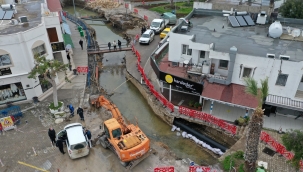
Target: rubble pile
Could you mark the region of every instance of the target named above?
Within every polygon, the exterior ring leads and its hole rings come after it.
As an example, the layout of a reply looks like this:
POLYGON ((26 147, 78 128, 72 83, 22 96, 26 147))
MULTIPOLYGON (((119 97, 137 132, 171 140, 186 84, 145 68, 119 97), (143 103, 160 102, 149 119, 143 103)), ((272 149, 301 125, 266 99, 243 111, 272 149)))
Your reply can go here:
POLYGON ((108 16, 108 20, 112 22, 114 26, 120 28, 124 30, 127 29, 132 29, 137 27, 141 28, 143 26, 147 26, 147 24, 143 19, 136 17, 138 16, 134 16, 131 14, 125 15, 125 14, 118 13, 120 14, 113 14, 108 16))
POLYGON ((96 1, 91 1, 87 3, 87 6, 93 9, 104 8, 109 9, 118 8, 120 4, 117 2, 112 1, 108 0, 94 0, 96 1))

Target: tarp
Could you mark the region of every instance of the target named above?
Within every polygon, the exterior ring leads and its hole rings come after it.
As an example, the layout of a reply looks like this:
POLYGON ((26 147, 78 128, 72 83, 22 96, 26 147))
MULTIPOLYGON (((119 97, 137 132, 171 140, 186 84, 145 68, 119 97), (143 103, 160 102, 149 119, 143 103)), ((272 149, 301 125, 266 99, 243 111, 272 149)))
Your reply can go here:
POLYGON ((62 23, 62 26, 64 30, 64 32, 70 35, 71 35, 71 33, 69 25, 66 23, 62 23))

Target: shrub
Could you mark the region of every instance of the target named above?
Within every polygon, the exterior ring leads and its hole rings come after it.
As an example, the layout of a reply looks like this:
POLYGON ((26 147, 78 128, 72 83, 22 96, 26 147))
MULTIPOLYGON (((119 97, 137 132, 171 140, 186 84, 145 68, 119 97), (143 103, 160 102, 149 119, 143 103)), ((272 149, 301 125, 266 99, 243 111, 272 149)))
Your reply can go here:
POLYGON ((239 125, 239 121, 236 119, 234 122, 235 125, 239 125))
POLYGON ((192 101, 189 101, 189 106, 192 107, 194 106, 194 101, 190 100, 192 101))
POLYGON ((198 108, 200 104, 197 102, 194 104, 195 109, 196 108, 198 108))
POLYGON ((241 172, 245 172, 244 168, 244 164, 241 164, 238 171, 241 172))
POLYGON ((58 102, 58 107, 56 107, 55 108, 54 103, 51 103, 49 106, 49 108, 53 110, 57 110, 62 107, 63 103, 59 101, 58 102))
POLYGON ((237 159, 244 159, 244 152, 242 151, 238 151, 234 153, 234 157, 237 159))
POLYGON ((234 166, 234 162, 235 161, 231 160, 231 155, 228 156, 227 155, 223 161, 223 169, 225 170, 229 170, 233 167, 231 166, 234 166))

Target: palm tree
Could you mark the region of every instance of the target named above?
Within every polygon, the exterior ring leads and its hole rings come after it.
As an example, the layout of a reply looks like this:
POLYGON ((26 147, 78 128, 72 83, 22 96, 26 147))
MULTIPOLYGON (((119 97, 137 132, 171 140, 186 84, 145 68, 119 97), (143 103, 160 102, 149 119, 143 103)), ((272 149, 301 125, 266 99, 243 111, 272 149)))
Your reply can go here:
POLYGON ((252 95, 257 98, 258 102, 258 106, 255 110, 250 120, 248 127, 247 138, 246 143, 246 147, 244 156, 245 160, 245 172, 255 172, 256 170, 256 163, 258 156, 258 148, 259 140, 261 132, 263 125, 263 115, 264 113, 262 109, 262 106, 268 94, 268 78, 261 80, 261 86, 259 89, 257 81, 252 78, 245 78, 244 81, 246 85, 246 87, 245 92, 252 95))

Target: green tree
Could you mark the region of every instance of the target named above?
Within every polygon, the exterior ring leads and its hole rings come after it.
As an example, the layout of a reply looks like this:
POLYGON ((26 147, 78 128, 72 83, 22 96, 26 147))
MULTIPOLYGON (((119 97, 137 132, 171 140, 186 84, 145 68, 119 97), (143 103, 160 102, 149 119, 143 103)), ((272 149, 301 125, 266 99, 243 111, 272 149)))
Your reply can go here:
POLYGON ((258 102, 258 107, 256 107, 250 120, 248 127, 245 152, 244 156, 245 162, 245 172, 255 172, 256 170, 256 163, 258 156, 258 148, 259 140, 261 132, 263 125, 263 115, 264 113, 262 109, 262 106, 268 94, 268 78, 261 80, 261 86, 259 89, 257 81, 252 78, 245 78, 244 81, 246 85, 246 93, 250 94, 257 98, 258 102))
POLYGON ((281 8, 280 6, 279 12, 281 12, 282 16, 288 18, 292 18, 303 19, 303 12, 302 14, 303 8, 303 1, 301 0, 286 0, 286 2, 282 4, 281 8))
POLYGON ((294 158, 290 161, 295 168, 299 169, 299 162, 302 158, 303 160, 303 132, 299 130, 289 130, 291 131, 287 131, 286 134, 283 135, 282 138, 283 143, 288 151, 293 151, 295 154, 294 158))
POLYGON ((57 86, 55 80, 56 77, 58 72, 65 72, 65 80, 69 82, 70 82, 67 77, 66 75, 66 71, 68 68, 68 64, 63 64, 62 62, 55 60, 49 60, 44 56, 39 56, 37 55, 34 57, 35 61, 35 66, 31 71, 29 74, 28 78, 31 78, 36 79, 39 75, 43 77, 42 83, 43 82, 50 82, 48 83, 52 84, 53 90, 53 99, 54 107, 58 107, 60 105, 58 105, 57 86))

